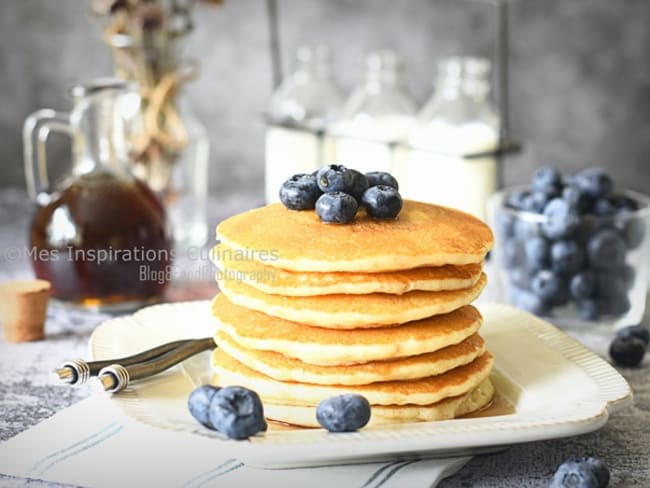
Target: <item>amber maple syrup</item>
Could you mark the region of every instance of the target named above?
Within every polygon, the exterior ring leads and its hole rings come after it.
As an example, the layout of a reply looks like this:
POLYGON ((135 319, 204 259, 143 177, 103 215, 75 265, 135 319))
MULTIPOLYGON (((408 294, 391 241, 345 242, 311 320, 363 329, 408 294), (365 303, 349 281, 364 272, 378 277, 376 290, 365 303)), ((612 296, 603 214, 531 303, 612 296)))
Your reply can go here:
POLYGON ((36 276, 52 282, 52 297, 89 307, 106 308, 119 304, 126 305, 150 302, 161 295, 169 278, 169 268, 172 256, 170 239, 166 227, 164 210, 155 196, 145 185, 136 180, 127 181, 117 180, 110 175, 94 174, 90 177, 78 179, 53 198, 50 203, 37 209, 31 228, 32 261, 36 276))

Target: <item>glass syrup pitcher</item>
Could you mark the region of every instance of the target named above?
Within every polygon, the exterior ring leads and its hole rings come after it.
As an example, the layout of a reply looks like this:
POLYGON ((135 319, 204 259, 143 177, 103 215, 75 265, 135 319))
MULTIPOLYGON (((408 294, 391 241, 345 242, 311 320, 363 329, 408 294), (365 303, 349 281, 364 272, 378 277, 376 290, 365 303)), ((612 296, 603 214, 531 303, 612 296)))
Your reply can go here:
POLYGON ((30 230, 30 253, 36 277, 52 282, 52 298, 63 302, 104 311, 121 311, 130 310, 159 299, 169 279, 172 254, 172 241, 163 206, 150 189, 130 173, 125 109, 137 110, 139 100, 135 84, 115 79, 98 79, 70 88, 73 107, 69 114, 46 109, 37 111, 26 119, 23 130, 25 171, 28 191, 37 206, 30 230), (53 189, 49 188, 45 145, 50 131, 69 134, 72 140, 72 167, 69 175, 53 189))

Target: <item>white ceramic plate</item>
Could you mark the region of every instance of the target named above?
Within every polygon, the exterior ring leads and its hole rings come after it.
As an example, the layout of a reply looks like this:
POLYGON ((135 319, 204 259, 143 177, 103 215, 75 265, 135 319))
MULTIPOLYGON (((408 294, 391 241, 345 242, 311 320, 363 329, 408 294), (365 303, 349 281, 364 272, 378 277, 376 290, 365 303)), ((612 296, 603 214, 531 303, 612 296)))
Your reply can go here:
MULTIPOLYGON (((209 353, 202 353, 159 375, 136 383, 112 398, 127 416, 150 425, 165 429, 215 437, 215 442, 230 442, 236 456, 248 465, 274 468, 378 461, 400 457, 449 456, 494 450, 511 444, 577 435, 596 430, 605 424, 611 411, 628 403, 632 397, 629 385, 608 363, 552 325, 528 314, 506 306, 484 304, 479 307, 484 317, 484 325, 481 332, 496 359, 493 379, 499 393, 514 406, 514 413, 500 416, 397 425, 364 429, 357 433, 331 434, 319 429, 291 430, 271 427, 267 433, 251 438, 249 442, 230 441, 196 423, 185 407, 191 389, 210 380, 209 353)), ((99 326, 91 337, 90 348, 93 359, 114 358, 138 352, 162 343, 182 338, 197 338, 211 336, 215 329, 208 302, 186 302, 148 307, 132 315, 112 319, 99 326)))

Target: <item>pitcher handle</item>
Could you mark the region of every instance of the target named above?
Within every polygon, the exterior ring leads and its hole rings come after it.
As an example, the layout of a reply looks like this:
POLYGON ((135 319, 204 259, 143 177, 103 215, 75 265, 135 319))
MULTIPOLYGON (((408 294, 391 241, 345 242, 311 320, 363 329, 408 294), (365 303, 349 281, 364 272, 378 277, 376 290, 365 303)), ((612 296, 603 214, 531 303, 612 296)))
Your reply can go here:
POLYGON ((60 112, 50 109, 41 109, 28 116, 23 125, 23 143, 25 176, 28 194, 33 201, 44 203, 50 200, 49 187, 49 181, 47 169, 46 142, 51 131, 72 135, 72 128, 70 122, 70 117, 68 113, 60 112))

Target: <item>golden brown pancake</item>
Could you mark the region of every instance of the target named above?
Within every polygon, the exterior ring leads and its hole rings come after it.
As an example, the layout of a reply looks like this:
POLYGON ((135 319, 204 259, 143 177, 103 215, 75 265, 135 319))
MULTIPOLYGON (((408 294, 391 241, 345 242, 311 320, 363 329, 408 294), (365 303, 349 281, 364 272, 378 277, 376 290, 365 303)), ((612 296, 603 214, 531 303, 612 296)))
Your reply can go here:
POLYGON ((213 301, 212 314, 216 319, 217 329, 225 332, 244 348, 274 351, 310 364, 325 365, 340 365, 410 356, 435 351, 462 341, 479 330, 483 319, 477 309, 469 305, 449 313, 391 327, 347 330, 343 332, 338 330, 307 326, 268 315, 233 304, 224 294, 218 294, 213 301))
POLYGON ((471 362, 485 352, 485 341, 476 333, 462 342, 436 351, 406 358, 369 362, 351 365, 333 366, 314 365, 274 352, 243 348, 225 333, 220 331, 216 335, 216 344, 225 352, 240 362, 257 371, 277 380, 329 385, 333 384, 344 385, 361 385, 376 382, 415 379, 439 374, 471 362))
POLYGON ((470 363, 453 369, 442 374, 418 379, 380 382, 366 385, 320 385, 296 382, 284 382, 273 379, 248 367, 227 354, 222 349, 216 348, 212 355, 215 384, 220 386, 231 385, 241 385, 256 391, 263 401, 279 404, 315 406, 322 400, 331 396, 346 393, 356 393, 365 396, 371 405, 403 405, 407 404, 424 405, 435 403, 445 398, 463 395, 478 386, 489 375, 493 362, 493 355, 486 352, 470 363))
MULTIPOLYGON (((371 410, 371 418, 367 425, 369 427, 400 422, 433 421, 450 419, 462 416, 482 409, 491 402, 495 391, 492 383, 488 377, 475 388, 466 394, 445 399, 430 405, 372 405, 371 410)), ((280 405, 265 401, 264 408, 265 416, 270 419, 298 426, 309 427, 319 427, 316 417, 316 407, 311 406, 280 405)))
POLYGON ((449 265, 433 267, 424 267, 384 273, 316 272, 295 272, 267 265, 260 261, 243 258, 237 251, 220 244, 213 248, 211 256, 218 269, 217 280, 221 274, 239 280, 265 293, 289 296, 308 296, 332 294, 365 294, 378 292, 382 293, 401 294, 416 290, 432 291, 451 290, 469 288, 477 282, 481 274, 482 263, 477 263, 457 266, 449 265))
POLYGON ((328 328, 340 329, 380 327, 389 324, 399 324, 424 318, 435 315, 447 313, 470 303, 478 297, 486 284, 486 277, 483 273, 478 282, 469 289, 431 292, 427 291, 414 291, 399 295, 377 293, 353 296, 341 294, 306 297, 290 297, 266 294, 241 282, 230 280, 220 281, 219 286, 222 293, 232 302, 244 307, 295 322, 328 328))
POLYGON ((220 223, 217 228, 217 238, 229 248, 248 251, 251 258, 261 261, 266 265, 294 271, 330 272, 334 271, 355 272, 373 272, 401 270, 424 266, 461 265, 481 262, 493 244, 493 235, 488 226, 477 218, 457 210, 425 203, 406 200, 397 219, 388 221, 372 219, 361 210, 353 223, 342 225, 322 223, 314 211, 290 211, 279 202, 233 216, 220 223))

